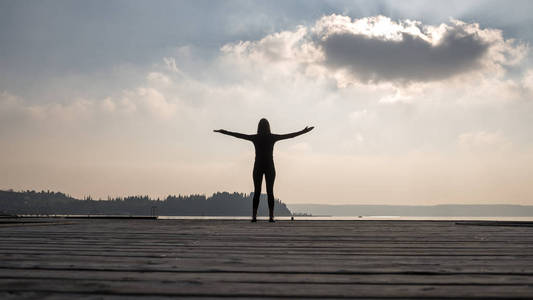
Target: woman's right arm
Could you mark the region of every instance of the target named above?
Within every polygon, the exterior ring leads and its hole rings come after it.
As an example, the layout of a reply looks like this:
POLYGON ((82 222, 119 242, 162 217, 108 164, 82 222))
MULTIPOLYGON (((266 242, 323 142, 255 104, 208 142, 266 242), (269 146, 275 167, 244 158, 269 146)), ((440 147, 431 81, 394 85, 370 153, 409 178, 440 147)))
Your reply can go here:
POLYGON ((253 135, 244 134, 235 132, 228 131, 223 129, 218 129, 220 130, 214 130, 214 132, 223 133, 221 134, 229 135, 234 137, 251 141, 253 135))

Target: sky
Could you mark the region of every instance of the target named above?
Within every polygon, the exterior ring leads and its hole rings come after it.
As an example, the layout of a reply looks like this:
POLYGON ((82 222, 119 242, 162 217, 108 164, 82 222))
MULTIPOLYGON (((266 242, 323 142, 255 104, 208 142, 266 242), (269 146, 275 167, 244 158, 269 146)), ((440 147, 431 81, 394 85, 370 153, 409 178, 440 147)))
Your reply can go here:
POLYGON ((275 133, 287 133, 315 125, 315 130, 305 135, 277 143, 274 155, 277 173, 274 195, 286 203, 424 205, 445 204, 533 204, 533 64, 531 46, 533 39, 533 1, 102 1, 0 1, 0 189, 61 191, 79 197, 103 198, 132 195, 207 194, 219 191, 251 193, 253 189, 251 174, 255 152, 251 143, 214 133, 215 128, 254 134, 259 119, 267 117, 275 133))

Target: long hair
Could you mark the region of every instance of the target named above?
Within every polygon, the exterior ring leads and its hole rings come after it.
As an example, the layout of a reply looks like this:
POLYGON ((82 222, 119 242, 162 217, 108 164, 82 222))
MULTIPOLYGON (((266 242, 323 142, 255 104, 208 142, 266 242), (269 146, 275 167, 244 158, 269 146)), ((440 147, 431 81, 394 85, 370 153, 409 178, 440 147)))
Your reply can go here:
POLYGON ((257 134, 260 135, 271 134, 270 127, 268 120, 264 118, 263 118, 258 122, 257 134))

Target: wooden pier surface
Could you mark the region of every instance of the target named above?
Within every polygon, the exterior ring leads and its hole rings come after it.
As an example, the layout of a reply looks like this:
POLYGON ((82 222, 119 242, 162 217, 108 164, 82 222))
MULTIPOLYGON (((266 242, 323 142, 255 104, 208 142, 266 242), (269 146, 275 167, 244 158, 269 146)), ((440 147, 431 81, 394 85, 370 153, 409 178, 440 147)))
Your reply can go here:
POLYGON ((0 299, 86 299, 119 298, 123 299, 180 297, 189 298, 320 298, 409 299, 416 298, 449 299, 510 299, 533 298, 533 227, 522 224, 501 227, 498 223, 479 224, 473 222, 458 224, 451 221, 279 221, 273 224, 263 221, 255 224, 242 220, 122 220, 0 219, 0 299))

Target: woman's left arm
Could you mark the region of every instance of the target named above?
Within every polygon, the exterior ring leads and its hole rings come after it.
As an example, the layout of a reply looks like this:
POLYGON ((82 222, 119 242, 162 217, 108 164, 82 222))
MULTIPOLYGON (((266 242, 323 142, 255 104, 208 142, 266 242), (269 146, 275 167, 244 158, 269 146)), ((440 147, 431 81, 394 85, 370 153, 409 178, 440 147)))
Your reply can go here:
POLYGON ((280 134, 282 135, 277 134, 273 134, 274 137, 276 141, 281 140, 292 138, 306 133, 314 129, 314 126, 308 127, 307 125, 303 130, 291 133, 285 134, 280 134))

